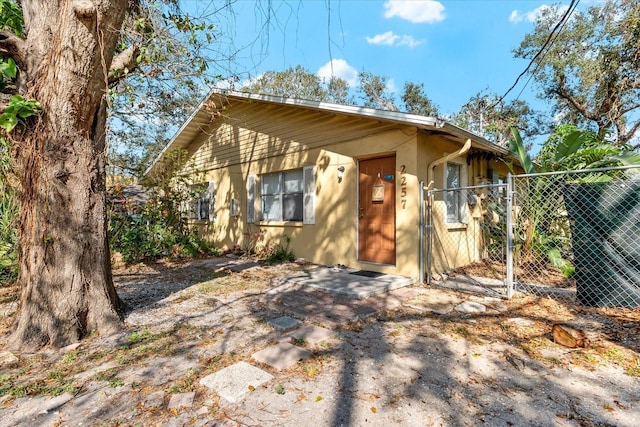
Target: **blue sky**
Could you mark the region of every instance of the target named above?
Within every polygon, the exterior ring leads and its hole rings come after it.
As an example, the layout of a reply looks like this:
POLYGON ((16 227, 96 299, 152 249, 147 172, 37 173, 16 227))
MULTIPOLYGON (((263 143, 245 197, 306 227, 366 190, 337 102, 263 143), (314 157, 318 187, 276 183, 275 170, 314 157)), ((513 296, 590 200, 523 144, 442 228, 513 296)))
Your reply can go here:
MULTIPOLYGON (((281 70, 298 65, 325 78, 332 73, 353 83, 357 72, 363 70, 388 77, 391 91, 399 95, 406 80, 424 84, 425 91, 444 114, 455 113, 472 96, 483 90, 503 95, 527 65, 527 61, 513 58, 512 50, 518 46, 524 35, 533 29, 535 18, 540 9, 552 4, 569 5, 569 0, 552 3, 539 1, 480 0, 436 1, 432 0, 386 1, 358 0, 291 0, 286 2, 272 1, 273 12, 268 27, 264 26, 266 1, 239 0, 233 6, 233 14, 220 19, 221 41, 227 40, 229 52, 241 49, 232 60, 223 63, 224 73, 235 73, 241 82, 269 70, 281 70)), ((526 78, 508 95, 507 100, 517 97, 531 102, 538 108, 545 108, 545 103, 535 98, 536 89, 532 82, 525 87, 526 78)), ((211 7, 211 3, 186 1, 187 5, 201 11, 211 7)), ((579 7, 584 8, 589 2, 583 1, 579 7)))

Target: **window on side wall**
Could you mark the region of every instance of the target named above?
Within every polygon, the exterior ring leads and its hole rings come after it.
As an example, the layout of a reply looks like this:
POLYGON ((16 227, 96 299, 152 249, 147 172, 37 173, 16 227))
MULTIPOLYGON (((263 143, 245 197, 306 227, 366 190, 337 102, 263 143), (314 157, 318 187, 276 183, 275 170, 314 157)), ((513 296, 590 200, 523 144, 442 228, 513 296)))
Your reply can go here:
POLYGON ((192 187, 192 194, 191 203, 188 209, 188 217, 191 219, 201 221, 213 221, 215 206, 215 186, 213 182, 206 183, 200 184, 192 187))
POLYGON ((502 201, 506 194, 506 189, 503 185, 506 181, 506 177, 499 174, 497 170, 489 168, 487 174, 490 178, 492 184, 498 184, 499 186, 494 188, 493 193, 492 191, 493 196, 498 202, 502 202, 502 201))
POLYGON ((303 221, 304 189, 302 168, 288 171, 262 175, 260 181, 261 193, 262 221, 303 221))
MULTIPOLYGON (((462 196, 462 191, 458 190, 445 192, 446 216, 446 223, 463 223, 462 212, 463 203, 462 196)), ((462 187, 462 165, 458 163, 452 163, 450 162, 446 164, 445 175, 445 189, 454 189, 462 187)))

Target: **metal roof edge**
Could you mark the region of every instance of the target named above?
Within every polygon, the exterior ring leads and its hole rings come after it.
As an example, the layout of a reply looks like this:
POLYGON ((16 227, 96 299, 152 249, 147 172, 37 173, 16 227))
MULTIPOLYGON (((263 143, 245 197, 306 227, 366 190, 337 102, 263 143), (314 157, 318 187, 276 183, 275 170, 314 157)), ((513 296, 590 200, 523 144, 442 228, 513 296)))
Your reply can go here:
POLYGON ((317 101, 250 93, 233 91, 227 91, 220 94, 249 100, 253 100, 277 104, 304 107, 324 111, 353 115, 402 123, 411 124, 418 124, 436 127, 443 121, 438 118, 385 110, 379 110, 371 108, 333 103, 322 101, 317 101))

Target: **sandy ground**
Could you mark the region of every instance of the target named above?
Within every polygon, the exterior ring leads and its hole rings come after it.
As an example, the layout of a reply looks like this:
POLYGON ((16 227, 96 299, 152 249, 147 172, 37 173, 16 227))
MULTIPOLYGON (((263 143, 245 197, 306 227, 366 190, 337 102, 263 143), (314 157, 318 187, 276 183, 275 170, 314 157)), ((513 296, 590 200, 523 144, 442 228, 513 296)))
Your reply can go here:
MULTIPOLYGON (((199 426, 364 426, 440 426, 487 425, 496 426, 637 426, 640 419, 640 326, 638 310, 590 309, 545 299, 522 296, 503 301, 416 285, 362 301, 331 300, 327 295, 317 294, 313 305, 308 290, 297 287, 282 288, 278 293, 266 293, 302 267, 293 265, 258 266, 254 262, 232 272, 223 258, 179 264, 140 265, 116 270, 115 278, 120 296, 129 305, 124 332, 110 337, 93 336, 65 349, 47 349, 35 355, 17 355, 17 360, 4 362, 0 376, 0 426, 126 425, 199 426), (335 337, 317 344, 295 343, 312 352, 312 356, 281 372, 255 362, 250 355, 279 341, 283 335, 267 323, 281 315, 291 315, 312 324, 334 329, 335 337), (243 400, 232 404, 198 383, 201 378, 242 360, 273 374, 274 379, 259 387, 248 386, 243 400), (591 341, 587 348, 569 349, 553 343, 550 333, 553 322, 575 321, 584 326, 591 341), (475 301, 486 307, 486 312, 459 313, 452 308, 461 301, 475 301), (174 405, 177 398, 184 398, 183 405, 174 405)), ((0 288, 2 343, 16 308, 16 289, 0 288)))

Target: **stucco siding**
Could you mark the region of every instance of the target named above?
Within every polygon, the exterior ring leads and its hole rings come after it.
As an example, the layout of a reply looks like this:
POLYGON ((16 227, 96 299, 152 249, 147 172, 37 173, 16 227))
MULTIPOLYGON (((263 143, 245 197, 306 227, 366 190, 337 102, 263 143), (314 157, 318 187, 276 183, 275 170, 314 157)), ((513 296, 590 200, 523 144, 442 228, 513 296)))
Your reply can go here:
MULTIPOLYGON (((220 248, 261 248, 285 243, 288 236, 293 254, 314 263, 330 265, 342 264, 349 267, 402 275, 418 279, 420 263, 420 211, 421 181, 430 188, 445 188, 445 165, 441 164, 430 170, 431 163, 461 148, 468 132, 429 118, 341 106, 327 107, 303 101, 284 100, 278 103, 271 99, 257 100, 238 96, 210 98, 183 128, 173 147, 186 149, 191 159, 181 172, 196 182, 214 181, 216 190, 213 222, 193 224, 220 248), (359 161, 391 156, 395 157, 395 172, 392 177, 395 187, 395 263, 387 264, 359 261, 359 161), (314 174, 314 200, 313 221, 264 221, 260 188, 265 174, 303 169, 307 175, 311 166, 314 174), (235 199, 240 207, 238 215, 232 215, 231 206, 235 199), (252 197, 248 195, 249 182, 254 183, 252 197), (345 168, 341 178, 337 177, 339 168, 345 168)), ((434 257, 440 272, 480 259, 482 212, 471 210, 466 224, 446 224, 446 204, 441 200, 435 200, 433 212, 434 231, 449 244, 435 249, 434 257)), ((476 179, 507 175, 504 163, 473 154, 481 153, 491 144, 480 139, 473 141, 472 150, 456 159, 464 172, 464 185, 474 185, 476 179)))
MULTIPOLYGON (((343 264, 351 267, 416 277, 419 263, 417 233, 419 229, 418 218, 419 196, 415 130, 407 129, 386 130, 373 125, 366 136, 339 142, 326 142, 335 140, 327 133, 322 147, 312 148, 294 141, 306 149, 278 155, 271 154, 261 158, 245 157, 244 161, 224 167, 214 167, 208 162, 201 163, 206 172, 200 176, 204 179, 216 182, 215 224, 207 229, 211 239, 223 247, 232 248, 235 244, 245 248, 257 233, 263 234, 257 246, 285 244, 285 236, 291 237, 291 248, 297 257, 302 257, 311 262, 330 265, 343 264), (396 265, 382 265, 357 262, 358 159, 396 155, 396 265), (260 188, 260 178, 263 174, 300 168, 304 166, 315 166, 315 224, 303 224, 299 222, 278 222, 258 221, 251 223, 246 221, 246 210, 247 204, 246 183, 249 176, 257 176, 256 188, 260 188), (241 211, 239 217, 231 217, 229 207, 233 198, 240 200, 241 211), (344 175, 340 181, 337 172, 339 166, 344 166, 344 175)), ((216 145, 200 144, 198 151, 215 150, 210 159, 217 158, 216 145)), ((261 216, 260 194, 254 200, 257 219, 261 216)), ((340 140, 346 135, 357 136, 359 132, 343 132, 338 129, 333 133, 341 135, 340 140)), ((197 162, 184 171, 189 173, 198 168, 197 162)), ((248 129, 238 129, 235 135, 249 133, 248 129)))

